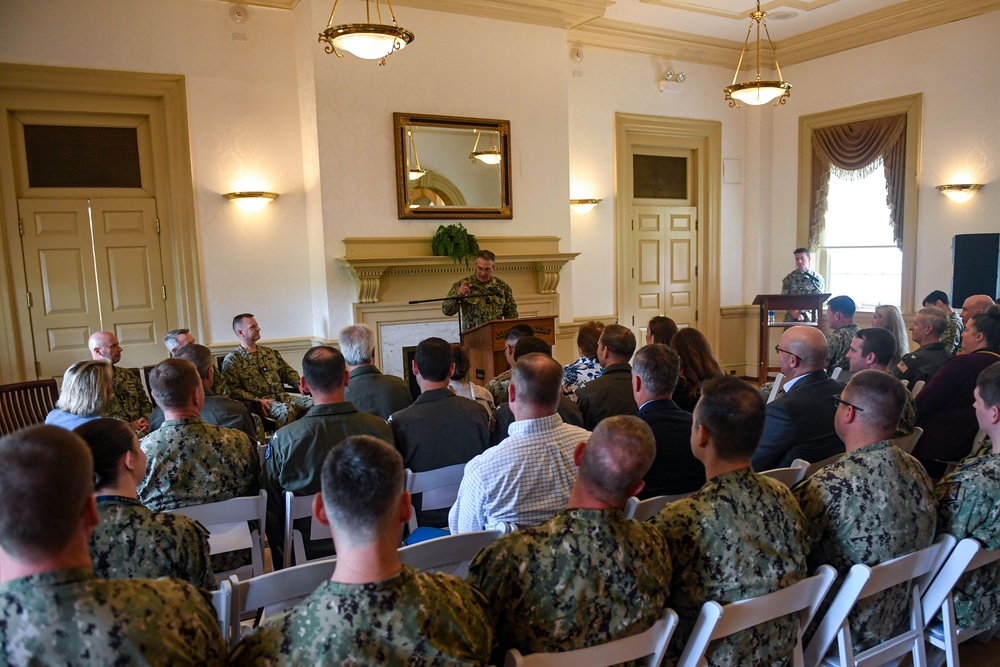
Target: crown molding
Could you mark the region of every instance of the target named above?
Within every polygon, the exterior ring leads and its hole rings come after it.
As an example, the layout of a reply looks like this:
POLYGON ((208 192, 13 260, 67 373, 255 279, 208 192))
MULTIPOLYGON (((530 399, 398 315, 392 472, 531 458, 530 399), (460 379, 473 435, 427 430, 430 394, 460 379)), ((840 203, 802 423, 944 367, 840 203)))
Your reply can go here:
POLYGON ((602 48, 674 59, 685 62, 731 67, 738 61, 743 42, 724 40, 603 18, 600 18, 568 30, 568 40, 571 45, 602 48))
POLYGON ((603 16, 605 9, 614 4, 614 0, 394 0, 394 5, 502 20, 567 29, 586 21, 603 16))
MULTIPOLYGON (((300 0, 243 0, 239 3, 242 4, 253 6, 289 10, 294 9, 298 4, 300 0)), ((228 4, 231 0, 226 0, 228 4)))

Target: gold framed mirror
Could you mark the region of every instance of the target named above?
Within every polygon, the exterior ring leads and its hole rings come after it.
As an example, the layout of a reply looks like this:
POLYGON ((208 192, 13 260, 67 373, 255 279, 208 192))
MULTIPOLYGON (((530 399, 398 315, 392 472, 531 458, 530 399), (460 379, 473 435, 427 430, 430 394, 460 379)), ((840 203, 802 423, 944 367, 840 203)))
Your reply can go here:
POLYGON ((398 213, 399 219, 512 219, 510 149, 510 121, 502 120, 400 113, 393 113, 398 213))

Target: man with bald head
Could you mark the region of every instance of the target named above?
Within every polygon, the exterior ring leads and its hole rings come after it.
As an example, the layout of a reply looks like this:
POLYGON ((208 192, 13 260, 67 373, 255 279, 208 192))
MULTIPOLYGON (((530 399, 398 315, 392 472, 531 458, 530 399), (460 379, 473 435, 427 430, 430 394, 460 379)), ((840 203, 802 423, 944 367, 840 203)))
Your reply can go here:
POLYGON ((786 393, 767 405, 764 430, 757 448, 752 457, 752 468, 757 471, 789 466, 797 457, 815 463, 846 450, 834 428, 833 417, 837 409, 831 397, 840 394, 845 384, 828 377, 826 373, 827 347, 826 337, 815 327, 795 326, 784 331, 776 348, 782 373, 787 378, 784 388, 786 393))
POLYGON ((996 304, 991 296, 983 294, 969 296, 965 299, 960 313, 964 327, 966 326, 973 315, 984 312, 996 304))
POLYGON ((90 336, 88 346, 95 360, 105 359, 111 363, 113 368, 113 394, 102 412, 103 416, 120 419, 129 423, 137 433, 145 434, 149 428, 148 419, 152 411, 152 405, 142 386, 140 378, 129 370, 121 371, 117 366, 123 350, 115 334, 99 330, 90 336))

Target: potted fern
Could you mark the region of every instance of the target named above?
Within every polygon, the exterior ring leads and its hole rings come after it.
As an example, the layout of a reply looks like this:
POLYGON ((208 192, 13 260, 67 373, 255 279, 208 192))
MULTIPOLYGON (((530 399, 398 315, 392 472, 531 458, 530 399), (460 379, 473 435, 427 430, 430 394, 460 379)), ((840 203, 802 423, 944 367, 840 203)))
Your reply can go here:
POLYGON ((462 223, 456 223, 447 226, 443 225, 439 226, 432 238, 432 253, 436 256, 446 256, 452 258, 454 263, 463 262, 467 269, 471 268, 470 259, 476 257, 481 250, 476 237, 467 230, 462 223))

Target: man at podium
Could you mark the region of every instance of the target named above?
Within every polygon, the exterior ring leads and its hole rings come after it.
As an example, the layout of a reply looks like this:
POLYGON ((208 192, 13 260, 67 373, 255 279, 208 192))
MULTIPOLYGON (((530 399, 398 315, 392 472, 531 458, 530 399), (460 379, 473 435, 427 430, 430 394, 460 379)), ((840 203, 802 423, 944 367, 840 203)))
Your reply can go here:
POLYGON ((460 297, 473 296, 478 297, 465 301, 447 300, 442 303, 442 312, 448 316, 455 315, 462 307, 461 318, 463 332, 492 320, 518 318, 518 311, 510 286, 500 279, 493 276, 495 265, 495 254, 488 250, 481 250, 477 256, 474 274, 454 283, 447 296, 452 297, 460 297))

